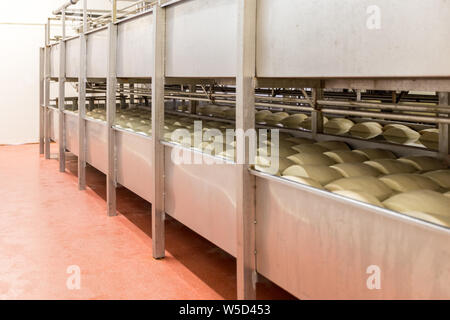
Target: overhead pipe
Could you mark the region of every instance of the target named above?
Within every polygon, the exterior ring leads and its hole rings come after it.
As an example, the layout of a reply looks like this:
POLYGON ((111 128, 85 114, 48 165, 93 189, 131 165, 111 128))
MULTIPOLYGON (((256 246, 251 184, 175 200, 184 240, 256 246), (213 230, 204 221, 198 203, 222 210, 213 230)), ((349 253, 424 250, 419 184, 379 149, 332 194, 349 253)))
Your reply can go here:
POLYGON ((52 12, 54 15, 58 15, 59 14, 67 8, 72 5, 78 4, 79 0, 69 0, 68 2, 64 4, 59 8, 55 10, 52 12))

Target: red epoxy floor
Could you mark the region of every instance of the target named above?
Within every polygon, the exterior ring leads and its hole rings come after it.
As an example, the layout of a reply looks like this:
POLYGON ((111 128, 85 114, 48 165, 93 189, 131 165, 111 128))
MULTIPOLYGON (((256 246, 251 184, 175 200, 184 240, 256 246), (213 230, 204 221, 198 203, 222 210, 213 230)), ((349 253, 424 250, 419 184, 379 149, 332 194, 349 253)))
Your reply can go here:
MULTIPOLYGON (((107 217, 105 199, 105 176, 92 168, 88 168, 88 191, 77 191, 76 158, 69 158, 67 173, 59 173, 57 160, 46 160, 38 154, 38 145, 0 146, 0 299, 236 299, 235 268, 235 259, 174 220, 169 218, 166 227, 166 258, 159 261, 152 259, 150 207, 148 203, 124 188, 118 188, 118 208, 120 215, 116 217, 107 217), (81 290, 68 290, 66 283, 71 274, 67 274, 67 268, 74 265, 79 266, 81 273, 81 290)), ((257 298, 262 299, 292 299, 290 295, 267 280, 263 279, 257 286, 257 298)))

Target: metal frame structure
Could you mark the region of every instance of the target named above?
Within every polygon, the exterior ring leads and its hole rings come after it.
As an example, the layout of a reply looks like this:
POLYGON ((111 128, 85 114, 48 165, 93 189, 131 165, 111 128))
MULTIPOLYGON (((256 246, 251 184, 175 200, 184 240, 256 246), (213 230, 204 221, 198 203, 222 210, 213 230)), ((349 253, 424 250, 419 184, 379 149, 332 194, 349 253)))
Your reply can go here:
POLYGON ((193 0, 137 1, 130 15, 118 9, 116 0, 108 12, 89 11, 87 0, 83 0, 82 21, 79 37, 66 38, 64 29, 67 12, 81 14, 66 5, 56 11, 63 23, 63 34, 58 43, 51 44, 50 19, 46 27, 46 45, 41 51, 40 152, 50 159, 50 137, 59 141, 60 170, 64 171, 66 150, 78 155, 79 190, 86 187, 85 166, 89 163, 107 175, 107 207, 109 216, 117 215, 115 189, 119 183, 152 203, 152 234, 154 259, 165 257, 164 214, 170 215, 237 258, 237 298, 254 300, 256 276, 260 273, 299 298, 450 298, 450 275, 446 271, 450 263, 450 230, 399 214, 253 171, 249 167, 249 144, 245 137, 237 140, 237 150, 245 154, 242 164, 180 166, 172 163, 169 157, 174 145, 163 141, 165 109, 165 100, 188 102, 191 115, 200 101, 222 103, 236 107, 236 130, 244 132, 255 127, 254 109, 267 107, 309 112, 313 120, 311 132, 285 131, 320 140, 342 140, 359 147, 368 145, 394 150, 400 154, 436 155, 449 162, 449 115, 450 69, 447 75, 423 74, 416 76, 364 76, 360 78, 341 76, 287 76, 291 70, 270 55, 278 52, 262 52, 273 33, 261 40, 261 32, 267 31, 260 16, 274 5, 269 0, 193 0), (438 152, 327 135, 323 133, 323 117, 328 113, 438 124, 440 132, 440 146, 438 152), (439 106, 432 109, 436 117, 411 115, 407 112, 426 111, 428 107, 409 106, 399 102, 363 103, 361 90, 439 91, 439 106), (119 129, 114 124, 118 98, 124 105, 124 95, 130 103, 151 98, 152 112, 152 137, 147 137, 119 129), (366 266, 377 263, 386 272, 384 290, 373 292, 365 287, 366 266), (106 95, 107 123, 86 118, 86 101, 92 109, 99 93, 106 95), (65 110, 65 81, 78 83, 78 116, 65 110), (331 100, 329 89, 356 89, 355 101, 331 100), (50 80, 59 80, 57 127, 55 122, 50 95, 50 80), (79 41, 79 47, 73 45, 80 59, 75 69, 67 59, 70 41, 79 41), (216 36, 201 38, 210 31, 203 25, 212 20, 217 21, 216 36), (365 111, 373 108, 401 111, 406 114, 365 111), (417 262, 405 275, 401 275, 402 266, 417 262), (208 46, 197 52, 199 40, 208 41, 208 46), (273 73, 273 66, 279 66, 283 73, 280 77, 273 73), (58 52, 58 75, 55 70, 54 52, 58 52), (413 272, 417 283, 401 283, 408 280, 413 272), (150 37, 144 41, 135 42, 142 35, 150 37), (330 258, 329 267, 319 265, 330 258), (269 92, 282 91, 282 98, 269 92), (199 199, 188 198, 188 194, 196 194, 199 199), (189 19, 200 19, 202 23, 196 24, 189 19), (391 251, 382 249, 383 245, 390 245, 391 251), (126 44, 134 50, 125 52, 126 44), (67 74, 77 68, 78 74, 67 74), (124 60, 129 68, 124 71, 124 60))

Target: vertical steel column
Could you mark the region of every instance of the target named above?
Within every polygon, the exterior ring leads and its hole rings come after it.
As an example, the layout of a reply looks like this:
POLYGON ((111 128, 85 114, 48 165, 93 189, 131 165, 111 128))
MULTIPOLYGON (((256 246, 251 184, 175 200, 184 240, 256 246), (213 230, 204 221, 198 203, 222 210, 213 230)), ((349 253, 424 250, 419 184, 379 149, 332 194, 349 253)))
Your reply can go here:
POLYGON ((323 89, 321 88, 313 88, 312 91, 312 100, 314 108, 311 115, 311 126, 312 138, 316 138, 318 134, 323 133, 324 127, 324 119, 321 107, 317 102, 319 100, 323 99, 323 89))
MULTIPOLYGON (((249 142, 244 139, 237 139, 237 150, 242 150, 246 153, 241 164, 238 156, 237 173, 238 177, 236 189, 237 195, 236 202, 237 224, 237 299, 256 299, 256 280, 255 209, 255 178, 249 173, 250 153, 249 142)), ((238 43, 236 90, 236 130, 246 131, 255 128, 255 98, 256 52, 256 0, 239 0, 238 13, 238 43)))
POLYGON ((164 190, 164 147, 160 142, 163 137, 164 131, 164 99, 165 77, 165 26, 166 22, 165 17, 165 9, 156 4, 153 9, 153 44, 154 50, 152 84, 152 150, 153 182, 152 209, 152 239, 153 257, 157 260, 165 257, 165 225, 164 190))
MULTIPOLYGON (((450 147, 450 132, 449 125, 447 124, 440 123, 439 126, 439 157, 444 160, 448 162, 449 161, 450 147)), ((449 93, 447 92, 440 92, 439 94, 438 92, 439 100, 439 105, 447 107, 449 106, 450 100, 449 93)), ((440 114, 440 116, 444 116, 444 114, 440 114)))
POLYGON ((79 76, 78 113, 78 123, 79 145, 78 168, 78 184, 79 190, 84 190, 86 187, 86 122, 85 118, 86 114, 86 93, 87 71, 87 43, 85 34, 87 31, 87 0, 83 0, 83 29, 80 35, 80 63, 79 76))
POLYGON ((65 69, 66 69, 65 40, 66 36, 65 29, 65 8, 62 11, 62 38, 60 42, 59 61, 59 76, 58 80, 59 90, 58 100, 59 116, 59 168, 60 172, 65 172, 65 153, 66 147, 65 136, 65 122, 64 118, 65 102, 65 78, 66 74, 65 69))
POLYGON ((135 96, 133 92, 134 92, 134 83, 130 83, 129 85, 129 89, 131 93, 130 94, 130 106, 134 105, 135 103, 135 96))
POLYGON ((116 204, 116 189, 117 185, 116 176, 116 159, 115 136, 115 131, 113 127, 115 119, 117 100, 116 101, 117 78, 116 62, 117 48, 117 25, 115 24, 116 8, 116 0, 113 0, 112 17, 114 18, 108 27, 108 39, 109 46, 107 76, 107 104, 106 102, 108 137, 108 160, 107 183, 107 211, 109 216, 113 216, 117 215, 116 204))
POLYGON ((50 19, 48 19, 48 24, 47 22, 46 26, 45 43, 46 41, 45 50, 45 79, 44 88, 45 92, 44 97, 45 95, 44 108, 44 149, 45 159, 50 159, 51 156, 50 151, 50 120, 49 116, 50 94, 50 89, 51 69, 50 62, 51 58, 50 53, 50 19))
MULTIPOLYGON (((193 100, 189 100, 188 105, 189 103, 189 113, 192 114, 196 114, 197 112, 198 101, 193 100)), ((189 85, 189 92, 191 93, 195 93, 196 91, 196 85, 189 85)))
POLYGON ((45 49, 40 47, 39 52, 39 151, 40 155, 44 154, 44 125, 45 127, 44 118, 45 112, 44 108, 45 100, 45 88, 44 90, 45 84, 45 49))

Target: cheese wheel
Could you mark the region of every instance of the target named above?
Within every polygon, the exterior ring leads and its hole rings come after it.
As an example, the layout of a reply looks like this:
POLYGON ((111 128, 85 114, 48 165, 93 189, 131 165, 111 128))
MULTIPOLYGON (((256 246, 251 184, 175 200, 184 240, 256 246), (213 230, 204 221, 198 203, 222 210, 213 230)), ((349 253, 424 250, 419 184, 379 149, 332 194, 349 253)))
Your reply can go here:
MULTIPOLYGON (((288 147, 280 146, 278 149, 278 156, 284 158, 286 158, 292 155, 296 154, 296 151, 288 147)), ((270 156, 272 153, 272 147, 268 146, 266 147, 261 147, 257 149, 257 154, 263 156, 270 156)))
POLYGON ((436 183, 441 187, 445 189, 450 189, 450 169, 446 169, 448 170, 442 170, 432 171, 422 174, 432 180, 436 183))
POLYGON ((397 160, 391 159, 375 159, 377 160, 372 160, 364 162, 364 163, 369 165, 376 169, 381 173, 387 175, 391 174, 404 173, 412 173, 416 171, 416 169, 412 165, 397 160))
POLYGON ((354 123, 350 120, 343 118, 336 118, 329 120, 324 126, 324 132, 327 134, 341 135, 347 133, 354 125, 354 123))
POLYGON ((420 134, 416 131, 406 126, 402 125, 389 125, 384 128, 389 127, 384 131, 383 136, 387 141, 395 143, 404 144, 408 144, 416 141, 420 138, 420 134))
POLYGON ((365 155, 369 160, 384 159, 396 159, 396 157, 391 151, 380 149, 357 149, 352 151, 358 153, 365 155))
POLYGON ((365 192, 375 197, 379 200, 382 201, 392 196, 394 192, 384 183, 380 180, 374 177, 365 176, 363 177, 357 177, 345 178, 337 180, 325 185, 325 188, 331 191, 340 191, 347 190, 359 192, 365 192))
POLYGON ((325 185, 335 180, 342 178, 342 175, 337 171, 327 166, 313 165, 293 165, 284 170, 282 173, 283 176, 295 176, 305 178, 309 178, 314 180, 318 182, 322 185, 325 185))
POLYGON ((284 171, 288 168, 293 165, 293 162, 287 159, 283 158, 279 158, 278 161, 278 167, 276 167, 275 163, 273 168, 271 167, 272 163, 270 157, 258 156, 257 156, 255 160, 255 169, 262 172, 274 175, 280 175, 280 173, 284 171))
POLYGON ((256 123, 260 123, 264 122, 264 119, 268 116, 272 114, 272 112, 268 110, 260 110, 255 113, 255 121, 256 123))
POLYGON ((349 131, 351 135, 357 138, 364 139, 371 139, 376 137, 382 134, 382 130, 381 125, 375 122, 364 122, 354 125, 349 131))
POLYGON ((278 113, 274 113, 265 117, 263 121, 266 125, 273 126, 275 126, 281 124, 281 121, 290 116, 289 115, 289 114, 285 112, 276 112, 278 113))
POLYGON ((333 193, 346 197, 351 198, 351 199, 366 203, 380 207, 383 207, 382 203, 374 196, 365 192, 361 191, 360 192, 348 190, 339 190, 337 191, 333 191, 333 193))
POLYGON ((331 166, 331 167, 340 172, 343 176, 347 178, 352 177, 368 176, 377 177, 380 175, 380 172, 374 168, 366 164, 362 163, 342 163, 340 164, 336 164, 331 166))
POLYGON ((427 177, 417 174, 395 174, 393 175, 389 175, 381 177, 380 180, 382 181, 392 189, 398 192, 407 192, 417 190, 429 190, 438 191, 441 187, 436 183, 427 177))
POLYGON ((348 163, 363 162, 368 160, 368 158, 362 154, 357 153, 347 150, 334 150, 336 151, 332 151, 324 152, 324 154, 332 159, 338 163, 348 163))
POLYGON ((404 211, 406 212, 402 212, 402 213, 411 217, 415 218, 432 223, 438 225, 450 228, 450 217, 446 217, 438 215, 429 214, 429 213, 410 211, 404 211))
POLYGON ((291 142, 295 144, 295 145, 308 144, 312 144, 316 142, 314 140, 300 137, 291 137, 284 140, 290 142, 291 142))
POLYGON ((417 190, 414 191, 403 193, 396 195, 383 202, 384 206, 389 209, 403 213, 414 212, 419 212, 446 217, 450 217, 450 198, 445 196, 438 192, 427 190, 417 190))
POLYGON ((437 129, 437 132, 424 132, 419 139, 419 142, 429 149, 438 150, 439 148, 439 133, 437 129))
POLYGON ((351 150, 349 146, 344 142, 338 141, 320 141, 322 142, 318 142, 315 144, 323 147, 331 151, 338 150, 351 150))
MULTIPOLYGON (((312 121, 311 117, 309 117, 303 121, 300 125, 300 128, 302 128, 306 130, 311 130, 312 126, 312 121)), ((328 118, 324 117, 323 118, 323 122, 324 126, 328 121, 328 118)))
POLYGON ((424 156, 413 156, 409 157, 402 157, 397 160, 409 164, 413 166, 418 170, 423 171, 432 171, 436 170, 447 169, 447 165, 442 161, 432 157, 424 156))
POLYGON ((315 144, 304 144, 300 145, 296 145, 291 148, 299 153, 323 153, 327 151, 328 151, 328 149, 319 145, 315 144))
POLYGON ((283 176, 283 178, 291 181, 305 185, 306 185, 319 189, 324 190, 323 186, 321 184, 314 180, 308 178, 304 178, 295 176, 283 176))
POLYGON ((444 196, 449 197, 450 199, 450 191, 449 191, 445 193, 444 192, 444 196))
POLYGON ((335 164, 336 162, 330 158, 325 155, 318 153, 299 153, 286 157, 290 160, 296 164, 305 165, 322 165, 329 166, 335 164))
POLYGON ((284 127, 288 128, 297 129, 301 126, 300 125, 308 116, 304 114, 293 114, 295 115, 291 115, 282 120, 281 119, 281 123, 284 127))

